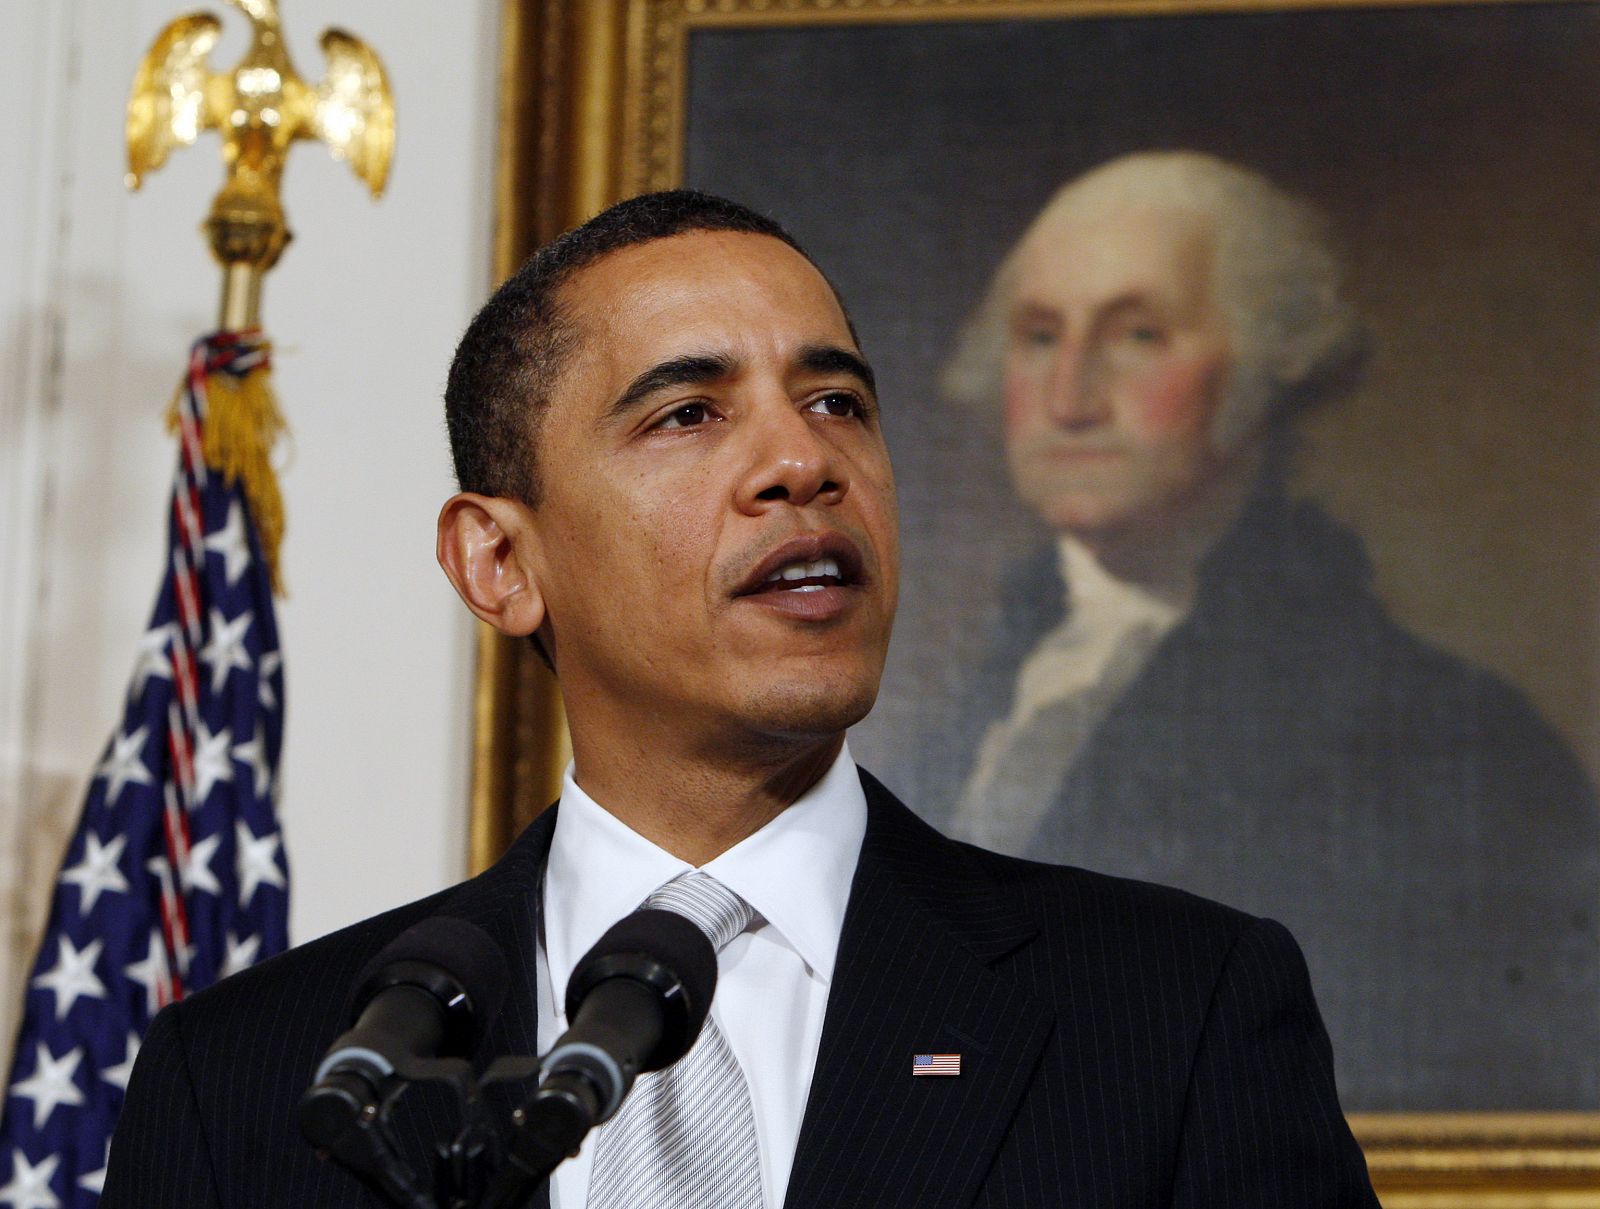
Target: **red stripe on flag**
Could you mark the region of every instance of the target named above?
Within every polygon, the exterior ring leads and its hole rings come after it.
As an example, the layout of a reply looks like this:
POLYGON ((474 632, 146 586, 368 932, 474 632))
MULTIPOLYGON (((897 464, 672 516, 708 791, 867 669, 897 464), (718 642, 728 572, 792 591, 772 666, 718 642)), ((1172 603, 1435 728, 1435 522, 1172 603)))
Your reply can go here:
POLYGON ((200 638, 200 609, 197 584, 184 562, 180 551, 174 550, 173 555, 173 584, 181 628, 191 644, 197 644, 200 638))
MULTIPOLYGON (((166 787, 163 827, 168 859, 162 871, 163 913, 163 929, 167 939, 169 952, 174 958, 177 972, 174 977, 187 974, 189 954, 189 932, 186 904, 181 893, 181 871, 186 867, 189 851, 189 837, 186 813, 177 802, 170 784, 166 787)), ((180 985, 178 995, 182 994, 180 985)))
POLYGON ((184 462, 197 483, 204 484, 207 479, 201 439, 198 399, 204 397, 206 388, 207 364, 205 351, 198 346, 191 355, 187 387, 180 405, 180 429, 184 462))
POLYGON ((192 808, 198 804, 194 802, 194 776, 192 738, 183 731, 180 719, 173 716, 173 711, 169 711, 168 747, 172 762, 177 786, 182 793, 184 804, 192 808))
POLYGON ((174 681, 178 697, 184 707, 189 730, 197 729, 197 718, 196 711, 198 700, 197 670, 191 650, 181 636, 176 636, 172 644, 171 661, 174 673, 174 681))

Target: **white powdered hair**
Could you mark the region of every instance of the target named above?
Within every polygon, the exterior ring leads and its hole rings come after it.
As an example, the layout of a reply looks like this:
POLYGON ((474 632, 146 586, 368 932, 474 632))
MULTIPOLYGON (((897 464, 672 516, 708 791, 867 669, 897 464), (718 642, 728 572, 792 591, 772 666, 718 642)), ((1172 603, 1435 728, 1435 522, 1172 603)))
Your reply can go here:
POLYGON ((1212 224, 1215 233, 1216 299, 1228 321, 1235 364, 1213 438, 1220 449, 1231 449, 1278 411, 1290 412, 1325 399, 1331 388, 1346 384, 1342 370, 1360 357, 1365 336, 1356 313, 1344 295, 1342 268, 1329 243, 1321 213, 1255 172, 1207 154, 1182 150, 1131 153, 1100 165, 1065 185, 1055 194, 999 266, 981 303, 971 314, 940 379, 945 396, 955 401, 992 406, 998 402, 1012 286, 1018 253, 1038 226, 1068 211, 1088 214, 1157 208, 1197 214, 1212 224))

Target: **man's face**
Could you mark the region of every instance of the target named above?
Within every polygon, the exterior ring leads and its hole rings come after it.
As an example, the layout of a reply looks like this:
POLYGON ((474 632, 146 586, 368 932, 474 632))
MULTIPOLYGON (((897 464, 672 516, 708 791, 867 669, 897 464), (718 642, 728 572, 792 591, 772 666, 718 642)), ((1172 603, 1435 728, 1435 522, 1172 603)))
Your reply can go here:
POLYGON ((580 271, 560 292, 578 347, 561 371, 540 428, 538 460, 544 493, 531 521, 538 536, 539 578, 558 672, 575 725, 585 713, 603 727, 688 727, 716 742, 768 735, 833 734, 860 719, 875 700, 895 608, 899 572, 893 478, 866 369, 832 290, 812 264, 776 238, 738 233, 693 232, 623 249, 580 271))
POLYGON ((1028 235, 1017 257, 1004 360, 1004 419, 1010 468, 1019 493, 1052 528, 1091 538, 1168 523, 1217 470, 1221 459, 1211 437, 1230 371, 1230 340, 1213 288, 1214 230, 1208 220, 1191 212, 1160 208, 1074 212, 1070 208, 1045 217, 1028 235))

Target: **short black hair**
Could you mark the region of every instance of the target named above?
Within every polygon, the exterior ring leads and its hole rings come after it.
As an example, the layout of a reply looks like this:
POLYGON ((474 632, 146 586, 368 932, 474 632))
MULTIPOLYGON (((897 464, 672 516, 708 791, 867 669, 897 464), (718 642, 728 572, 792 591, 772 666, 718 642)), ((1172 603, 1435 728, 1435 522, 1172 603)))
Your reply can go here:
POLYGON ((620 249, 692 231, 725 231, 765 235, 780 240, 810 260, 810 256, 780 224, 737 202, 688 189, 643 194, 613 206, 543 247, 496 290, 468 327, 451 363, 445 395, 446 420, 460 490, 514 498, 536 508, 543 490, 536 455, 537 430, 559 370, 576 346, 576 332, 559 304, 560 289, 577 271, 620 249))

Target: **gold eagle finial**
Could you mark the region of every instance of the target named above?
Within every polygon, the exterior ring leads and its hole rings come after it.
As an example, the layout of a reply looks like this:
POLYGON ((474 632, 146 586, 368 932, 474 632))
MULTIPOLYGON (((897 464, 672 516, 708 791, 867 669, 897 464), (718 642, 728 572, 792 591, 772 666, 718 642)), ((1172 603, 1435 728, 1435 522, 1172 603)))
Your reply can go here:
POLYGON ((207 222, 214 250, 226 266, 249 264, 258 275, 273 265, 289 237, 278 194, 289 145, 300 138, 322 140, 336 158, 347 161, 376 197, 382 195, 391 162, 395 135, 394 103, 387 75, 379 58, 365 42, 339 29, 327 29, 319 40, 328 65, 323 80, 313 88, 294 69, 283 41, 276 0, 230 0, 252 23, 250 48, 231 72, 213 72, 206 61, 222 30, 218 17, 201 11, 173 19, 158 35, 137 71, 127 110, 128 185, 136 190, 148 173, 160 167, 174 147, 192 144, 203 130, 219 131, 227 176, 207 222))

